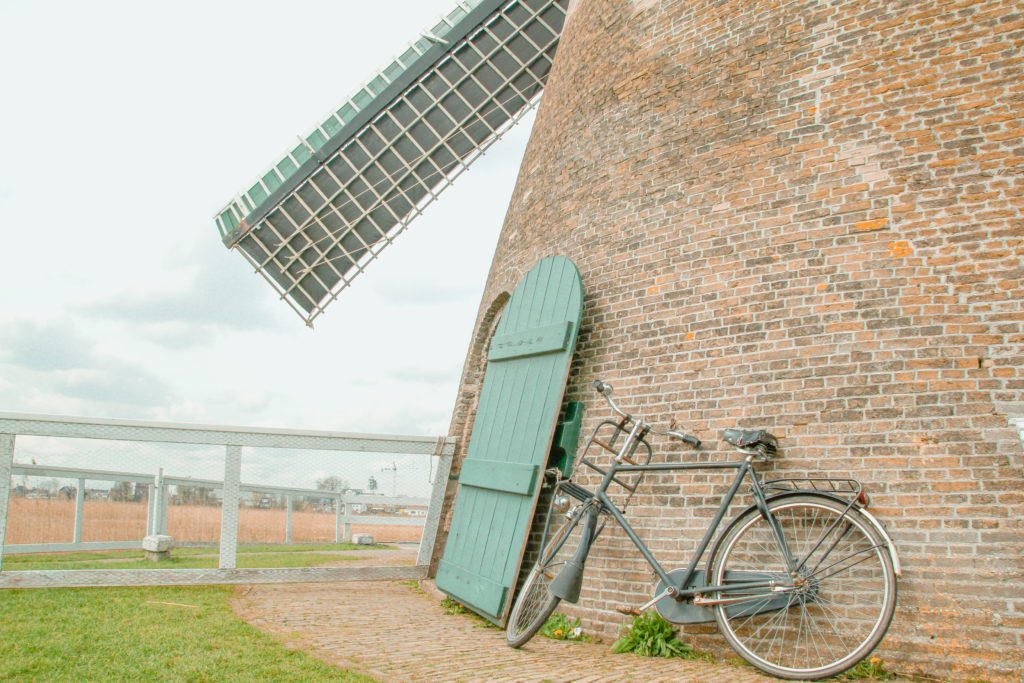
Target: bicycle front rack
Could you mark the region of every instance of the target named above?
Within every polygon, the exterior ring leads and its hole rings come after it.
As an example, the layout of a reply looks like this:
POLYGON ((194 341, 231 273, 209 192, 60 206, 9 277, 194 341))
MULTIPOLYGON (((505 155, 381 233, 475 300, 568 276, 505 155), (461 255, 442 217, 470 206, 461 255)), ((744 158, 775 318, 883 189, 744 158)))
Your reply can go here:
MULTIPOLYGON (((597 466, 591 459, 595 447, 608 453, 614 457, 619 454, 619 449, 615 446, 619 439, 629 432, 626 421, 622 420, 618 422, 604 420, 593 431, 587 443, 579 462, 603 476, 608 472, 604 469, 597 466)), ((653 449, 646 440, 646 431, 639 436, 629 453, 624 454, 630 464, 645 465, 650 463, 653 457, 653 449), (636 457, 642 445, 646 451, 646 457, 641 460, 636 457)), ((627 491, 626 498, 619 509, 624 511, 644 477, 645 472, 639 472, 633 478, 614 476, 612 481, 627 491)))

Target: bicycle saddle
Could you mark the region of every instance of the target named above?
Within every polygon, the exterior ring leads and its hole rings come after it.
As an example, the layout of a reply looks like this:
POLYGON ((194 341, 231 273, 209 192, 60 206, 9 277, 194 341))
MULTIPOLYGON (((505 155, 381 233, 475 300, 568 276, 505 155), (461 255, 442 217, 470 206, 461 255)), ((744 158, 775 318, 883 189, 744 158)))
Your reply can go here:
POLYGON ((763 447, 766 454, 772 454, 777 451, 778 441, 776 437, 765 430, 751 430, 725 429, 721 437, 727 442, 737 447, 747 449, 759 447, 763 447))

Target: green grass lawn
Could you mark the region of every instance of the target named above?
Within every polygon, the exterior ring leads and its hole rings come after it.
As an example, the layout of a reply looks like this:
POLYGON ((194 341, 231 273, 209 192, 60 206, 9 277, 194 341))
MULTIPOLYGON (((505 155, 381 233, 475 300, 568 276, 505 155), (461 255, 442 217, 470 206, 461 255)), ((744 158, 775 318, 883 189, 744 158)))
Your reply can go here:
POLYGON ((0 680, 5 681, 237 681, 374 681, 368 678, 326 664, 300 651, 289 650, 236 617, 228 604, 234 587, 181 587, 80 588, 0 590, 0 680))
MULTIPOLYGON (((171 559, 157 563, 147 560, 141 550, 127 550, 18 555, 8 555, 3 558, 3 571, 38 570, 110 569, 209 569, 217 567, 219 560, 217 547, 205 548, 182 548, 173 550, 171 559)), ((239 546, 236 562, 237 568, 264 568, 309 567, 359 559, 358 554, 344 554, 351 551, 389 548, 390 546, 363 546, 347 543, 335 544, 281 545, 261 545, 239 546)))

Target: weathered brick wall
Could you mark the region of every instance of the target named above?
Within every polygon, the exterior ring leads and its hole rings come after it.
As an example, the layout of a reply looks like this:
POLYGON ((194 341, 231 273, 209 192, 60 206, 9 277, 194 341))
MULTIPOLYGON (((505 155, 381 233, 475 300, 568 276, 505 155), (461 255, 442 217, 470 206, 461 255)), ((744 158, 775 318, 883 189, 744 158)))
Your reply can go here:
MULTIPOLYGON (((666 443, 655 457, 671 460, 724 457, 717 434, 725 427, 767 427, 782 438, 783 451, 765 473, 836 474, 860 478, 872 495, 872 509, 893 533, 904 563, 897 617, 878 654, 898 668, 957 678, 1019 679, 1024 658, 1024 462, 1021 440, 1007 418, 1023 414, 1024 362, 1024 22, 1018 0, 941 3, 887 0, 667 0, 657 1, 578 0, 569 19, 511 204, 482 301, 477 346, 484 344, 499 300, 539 258, 558 253, 575 260, 585 280, 585 316, 567 397, 587 401, 587 430, 608 412, 586 385, 596 376, 614 383, 619 402, 664 427, 673 422, 707 442, 701 454, 666 443)), ((683 564, 724 489, 722 476, 707 474, 648 477, 629 513, 658 556, 683 564)), ((651 571, 633 556, 622 533, 604 537, 592 555, 577 613, 587 629, 613 638, 626 619, 614 607, 643 604, 651 597, 651 571)), ((479 349, 473 347, 451 433, 467 436, 480 375, 479 349)), ((724 642, 712 628, 685 628, 701 647, 724 650, 724 642)))

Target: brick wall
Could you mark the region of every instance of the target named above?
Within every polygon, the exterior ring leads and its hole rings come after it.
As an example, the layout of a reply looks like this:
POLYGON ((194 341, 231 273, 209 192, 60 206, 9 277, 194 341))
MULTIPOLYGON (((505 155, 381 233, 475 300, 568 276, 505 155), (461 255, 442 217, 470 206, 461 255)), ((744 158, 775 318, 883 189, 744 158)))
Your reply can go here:
MULTIPOLYGON (((766 427, 782 438, 783 451, 766 474, 844 474, 864 481, 876 513, 894 535, 904 563, 897 616, 878 655, 903 670, 961 679, 1020 680, 1024 651, 1024 453, 1010 417, 1024 415, 1024 23, 1017 0, 939 3, 895 0, 653 1, 578 0, 568 21, 492 265, 451 433, 468 436, 483 347, 502 298, 541 257, 560 253, 577 262, 585 282, 585 315, 567 398, 587 401, 586 431, 608 412, 586 385, 596 376, 614 383, 619 402, 665 428, 673 421, 708 444, 697 457, 686 446, 661 444, 657 459, 723 458, 718 435, 723 427, 766 427)), ((649 476, 629 515, 658 556, 682 564, 692 550, 724 487, 722 476, 706 474, 649 476)), ((652 574, 621 534, 610 533, 595 547, 575 613, 589 630, 613 638, 625 620, 614 608, 648 601, 652 574)), ((727 649, 713 628, 685 627, 699 647, 727 649)))

